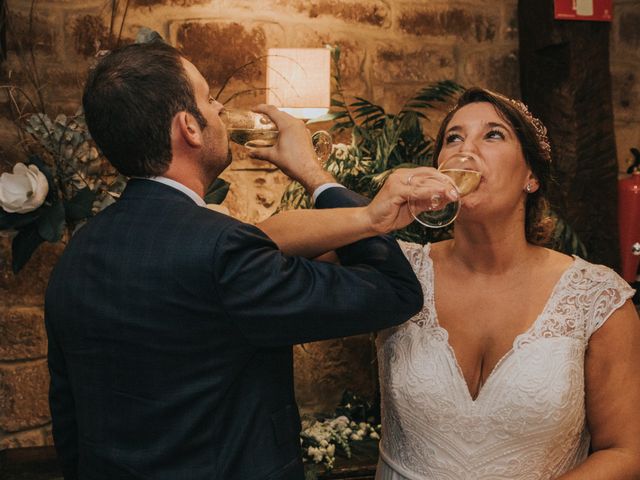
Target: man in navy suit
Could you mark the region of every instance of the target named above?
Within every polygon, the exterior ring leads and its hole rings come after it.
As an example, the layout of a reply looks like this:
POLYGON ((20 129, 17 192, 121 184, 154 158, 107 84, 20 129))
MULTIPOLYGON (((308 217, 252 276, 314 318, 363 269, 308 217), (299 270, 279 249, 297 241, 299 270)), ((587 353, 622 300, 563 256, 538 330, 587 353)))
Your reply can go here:
POLYGON ((165 43, 126 46, 104 57, 89 76, 82 101, 91 135, 112 164, 131 179, 121 198, 90 221, 72 238, 51 276, 45 299, 46 326, 49 340, 50 396, 54 439, 66 479, 242 480, 303 478, 299 439, 300 424, 293 389, 292 344, 362 333, 397 325, 422 307, 421 287, 393 238, 378 235, 408 224, 406 172, 392 175, 380 194, 364 208, 362 198, 332 184, 333 179, 318 166, 304 124, 270 106, 260 108, 277 122, 281 133, 277 147, 253 153, 274 163, 316 195, 316 209, 273 217, 257 227, 202 207, 205 189, 230 163, 227 133, 218 116, 224 107, 210 96, 208 83, 191 63, 165 43), (306 259, 351 242, 338 250, 340 266, 306 259))

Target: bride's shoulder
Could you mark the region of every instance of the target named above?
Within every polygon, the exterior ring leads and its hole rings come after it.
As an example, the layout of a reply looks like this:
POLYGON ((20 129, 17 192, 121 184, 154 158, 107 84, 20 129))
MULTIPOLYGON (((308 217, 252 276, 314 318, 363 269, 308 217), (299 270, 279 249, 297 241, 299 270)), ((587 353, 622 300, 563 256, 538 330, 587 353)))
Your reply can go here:
POLYGON ((546 269, 562 271, 570 267, 578 261, 579 261, 578 257, 574 257, 545 247, 533 247, 538 251, 539 255, 537 256, 540 260, 539 265, 546 269))

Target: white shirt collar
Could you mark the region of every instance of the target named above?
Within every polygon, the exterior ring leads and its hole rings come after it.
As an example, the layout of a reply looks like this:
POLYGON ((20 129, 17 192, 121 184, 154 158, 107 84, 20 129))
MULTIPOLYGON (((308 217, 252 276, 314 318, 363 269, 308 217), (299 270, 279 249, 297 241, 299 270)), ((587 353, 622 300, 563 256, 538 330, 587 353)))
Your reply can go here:
POLYGON ((151 177, 145 177, 145 179, 158 182, 166 185, 176 189, 182 192, 191 198, 197 205, 202 207, 206 207, 206 204, 202 197, 200 197, 197 193, 186 186, 174 180, 161 176, 155 176, 151 177))

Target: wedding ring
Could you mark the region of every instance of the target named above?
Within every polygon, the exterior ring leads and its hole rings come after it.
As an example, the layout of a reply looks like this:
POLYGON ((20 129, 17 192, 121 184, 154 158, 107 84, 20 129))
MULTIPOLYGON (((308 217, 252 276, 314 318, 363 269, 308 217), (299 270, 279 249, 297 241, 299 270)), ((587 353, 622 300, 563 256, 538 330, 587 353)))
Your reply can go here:
POLYGON ((411 179, 412 179, 414 175, 412 174, 410 175, 406 178, 405 184, 408 185, 412 184, 411 183, 411 179))

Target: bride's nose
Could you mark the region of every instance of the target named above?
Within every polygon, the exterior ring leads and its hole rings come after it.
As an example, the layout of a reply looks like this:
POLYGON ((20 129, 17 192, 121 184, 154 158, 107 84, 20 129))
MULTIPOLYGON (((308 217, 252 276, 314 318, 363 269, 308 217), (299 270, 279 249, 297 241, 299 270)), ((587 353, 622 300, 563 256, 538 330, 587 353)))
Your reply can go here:
POLYGON ((470 136, 467 136, 464 140, 460 146, 459 152, 467 152, 475 154, 479 154, 479 151, 476 140, 470 136))

